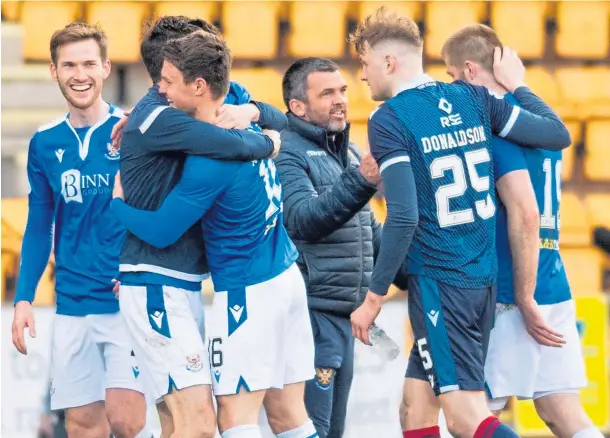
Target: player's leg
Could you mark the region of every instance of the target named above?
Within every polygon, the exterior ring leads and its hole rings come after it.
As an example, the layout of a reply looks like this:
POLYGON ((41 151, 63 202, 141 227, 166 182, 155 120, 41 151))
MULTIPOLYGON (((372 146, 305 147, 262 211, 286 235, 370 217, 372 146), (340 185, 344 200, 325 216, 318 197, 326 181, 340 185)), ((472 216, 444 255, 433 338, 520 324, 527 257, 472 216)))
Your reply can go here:
POLYGON ((297 265, 293 264, 289 269, 272 281, 268 290, 270 295, 276 295, 278 290, 283 292, 287 300, 282 309, 278 309, 282 316, 278 319, 281 324, 277 330, 283 334, 275 339, 279 344, 278 358, 279 368, 272 388, 268 392, 265 399, 265 407, 272 430, 280 438, 302 438, 317 437, 318 435, 305 407, 304 396, 305 383, 316 375, 314 368, 315 352, 310 314, 307 305, 307 298, 305 285, 297 265))
POLYGON ((173 420, 171 414, 167 405, 164 401, 160 401, 156 406, 161 428, 161 438, 170 438, 174 432, 173 420))
POLYGON ((128 340, 127 329, 123 318, 119 313, 103 315, 87 315, 96 343, 103 354, 106 373, 106 413, 113 435, 117 438, 132 438, 136 437, 147 438, 152 437, 152 432, 146 428, 146 403, 143 393, 143 388, 132 348, 128 340))
POLYGON ((484 390, 484 358, 486 337, 485 331, 490 329, 490 323, 493 319, 493 292, 491 288, 478 290, 452 287, 423 276, 417 276, 417 281, 421 294, 427 334, 428 354, 435 375, 434 388, 444 413, 449 431, 455 436, 466 437, 489 437, 516 436, 513 431, 493 416, 487 406, 484 390))
POLYGON ((546 312, 546 322, 557 331, 563 334, 565 343, 562 348, 541 347, 541 358, 539 371, 536 380, 536 391, 534 395, 534 402, 538 413, 555 435, 568 438, 575 436, 579 438, 596 437, 602 436, 598 429, 594 427, 592 422, 582 407, 579 396, 579 389, 586 386, 587 382, 580 339, 576 325, 575 308, 575 303, 571 300, 560 303, 544 306, 540 309, 546 312))
POLYGON ((67 433, 70 438, 96 438, 110 435, 110 429, 104 407, 104 389, 103 382, 104 370, 102 358, 99 351, 92 338, 92 334, 88 323, 85 317, 56 315, 54 320, 51 355, 51 410, 65 410, 65 424, 67 433))
POLYGON ((349 331, 349 337, 347 341, 341 365, 337 372, 335 379, 333 393, 334 391, 331 419, 331 426, 328 434, 328 438, 339 438, 343 437, 344 433, 348 402, 354 374, 354 339, 351 335, 351 323, 349 319, 346 319, 346 327, 349 331))
POLYGON ((131 342, 141 373, 145 377, 147 397, 157 401, 163 399, 172 418, 173 434, 184 438, 197 437, 213 437, 215 433, 215 416, 211 394, 207 350, 201 336, 196 318, 191 310, 190 295, 200 293, 174 287, 155 285, 140 286, 122 283, 121 287, 120 300, 122 314, 128 327, 131 342))
POLYGON ((403 387, 403 396, 401 401, 399 414, 403 436, 413 438, 434 436, 440 436, 438 421, 440 406, 431 386, 436 380, 436 376, 429 350, 426 322, 426 315, 423 310, 422 297, 422 292, 415 276, 411 276, 409 280, 408 311, 414 337, 414 344, 410 354, 403 387))

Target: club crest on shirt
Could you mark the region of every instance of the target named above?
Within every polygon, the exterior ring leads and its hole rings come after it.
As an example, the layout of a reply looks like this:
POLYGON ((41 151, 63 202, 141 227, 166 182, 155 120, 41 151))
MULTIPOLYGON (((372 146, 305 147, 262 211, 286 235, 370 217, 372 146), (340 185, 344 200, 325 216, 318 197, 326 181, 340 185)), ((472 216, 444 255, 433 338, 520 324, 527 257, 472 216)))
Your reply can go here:
POLYGON ((316 368, 316 384, 320 389, 327 390, 330 386, 333 378, 334 370, 330 368, 316 368))
POLYGON ((107 143, 107 152, 105 155, 106 158, 110 160, 116 160, 120 159, 120 152, 118 148, 113 146, 111 143, 107 143))
POLYGON ((185 357, 187 362, 186 369, 189 371, 196 372, 200 371, 203 367, 203 362, 202 364, 201 358, 199 354, 195 355, 185 357))

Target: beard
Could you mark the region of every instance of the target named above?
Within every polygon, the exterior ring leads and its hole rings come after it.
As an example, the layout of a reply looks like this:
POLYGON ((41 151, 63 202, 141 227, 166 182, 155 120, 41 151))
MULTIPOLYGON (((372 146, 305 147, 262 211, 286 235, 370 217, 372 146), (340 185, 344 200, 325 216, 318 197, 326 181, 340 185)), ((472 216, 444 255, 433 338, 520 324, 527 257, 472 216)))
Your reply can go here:
POLYGON ((96 100, 99 96, 101 91, 96 85, 95 82, 92 86, 91 90, 89 90, 90 96, 87 100, 77 99, 70 94, 74 91, 67 86, 59 82, 59 87, 62 94, 69 104, 76 108, 80 110, 85 110, 89 108, 96 100))

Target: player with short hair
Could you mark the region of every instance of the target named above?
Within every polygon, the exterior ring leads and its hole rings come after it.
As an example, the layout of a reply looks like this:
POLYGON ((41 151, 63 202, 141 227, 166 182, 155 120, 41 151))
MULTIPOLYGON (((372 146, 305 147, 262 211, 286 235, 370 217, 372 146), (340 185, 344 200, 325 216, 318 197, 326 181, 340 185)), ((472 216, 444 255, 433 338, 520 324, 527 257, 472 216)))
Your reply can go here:
MULTIPOLYGON (((156 401, 163 435, 210 437, 215 435, 216 427, 204 330, 201 282, 209 273, 200 227, 194 225, 187 230, 183 230, 172 245, 159 249, 128 232, 121 255, 120 274, 120 302, 140 368, 148 376, 146 388, 156 401)), ((217 125, 244 128, 257 121, 261 126, 274 125, 281 129, 286 123, 285 115, 268 105, 256 102, 238 106, 222 105, 212 117, 203 122, 178 109, 186 95, 174 95, 170 103, 160 88, 163 47, 171 40, 201 30, 202 22, 181 17, 166 16, 161 18, 145 32, 141 47, 143 60, 154 84, 131 112, 122 135, 121 160, 121 175, 126 201, 135 208, 156 210, 180 178, 185 165, 186 153, 224 160, 247 162, 268 157, 275 152, 275 144, 269 137, 245 130, 223 129, 217 125)), ((211 72, 229 71, 230 64, 219 54, 205 67, 211 72)), ((232 83, 230 95, 224 89, 222 98, 230 97, 235 103, 248 94, 232 83)), ((204 93, 204 87, 197 89, 188 90, 194 93, 204 93)))
MULTIPOLYGON (((273 431, 281 438, 317 437, 316 432, 304 406, 304 382, 314 377, 314 348, 304 281, 295 262, 298 254, 284 227, 282 217, 282 190, 273 160, 265 159, 244 163, 219 161, 203 157, 188 156, 181 180, 155 212, 135 209, 116 198, 113 205, 119 219, 139 238, 160 248, 173 244, 187 229, 200 222, 216 292, 208 326, 213 389, 218 403, 218 425, 223 438, 262 437, 257 421, 263 401, 268 415, 282 417, 287 428, 273 431)), ((229 84, 230 53, 222 39, 209 33, 199 32, 170 42, 165 47, 161 89, 176 107, 205 121, 213 120, 229 84)))
MULTIPOLYGON (((485 400, 483 371, 487 338, 493 320, 494 286, 497 270, 495 250, 495 195, 491 154, 491 133, 529 145, 557 149, 570 145, 570 134, 559 118, 527 88, 509 79, 522 65, 507 52, 497 61, 505 68, 504 80, 524 109, 519 108, 493 96, 484 88, 460 82, 452 84, 439 83, 423 73, 422 58, 423 42, 416 24, 410 19, 389 13, 382 8, 359 25, 352 39, 363 66, 362 77, 369 85, 373 99, 384 102, 372 113, 368 126, 370 149, 380 167, 388 209, 387 219, 383 229, 381 247, 365 301, 352 315, 353 334, 368 344, 368 330, 380 311, 382 299, 406 255, 409 274, 409 313, 415 340, 409 359, 403 396, 407 405, 442 406, 451 433, 458 436, 490 437, 515 436, 513 432, 490 413, 485 400), (537 116, 525 110, 530 108, 537 116)), ((438 436, 437 419, 415 418, 403 433, 405 437, 438 436)))
MULTIPOLYGON (((109 436, 111 432, 118 437, 134 437, 145 428, 146 407, 123 320, 119 313, 119 304, 112 292, 111 280, 116 274, 120 249, 124 240, 125 230, 109 211, 114 176, 119 166, 119 151, 110 145, 110 131, 123 114, 122 109, 103 101, 102 88, 111 68, 107 55, 107 36, 100 28, 83 23, 73 23, 53 34, 50 44, 51 56, 50 72, 66 100, 69 111, 65 116, 41 127, 30 141, 27 168, 30 190, 28 198, 29 213, 23 244, 13 323, 13 342, 19 352, 27 354, 23 330, 28 326, 31 337, 35 337, 34 315, 31 305, 39 281, 45 269, 54 242, 56 266, 56 316, 53 323, 51 362, 51 410, 66 409, 66 428, 69 436, 81 438, 109 436)), ((151 432, 142 431, 141 436, 151 437, 151 432)))
MULTIPOLYGON (((498 288, 495 324, 491 334, 485 369, 488 403, 493 412, 501 410, 510 396, 534 400, 537 412, 556 436, 570 438, 602 437, 601 433, 593 424, 582 407, 579 398, 579 389, 586 386, 587 382, 575 314, 575 307, 559 250, 559 208, 561 195, 562 155, 560 151, 535 150, 496 143, 504 140, 494 138, 493 158, 499 193, 504 180, 510 184, 515 198, 523 195, 518 179, 524 180, 535 189, 535 206, 540 215, 533 251, 534 257, 515 251, 511 235, 514 230, 509 206, 501 205, 498 211, 497 237, 498 271, 498 288), (537 261, 533 275, 533 281, 523 284, 524 258, 537 261)), ((481 24, 466 26, 451 36, 444 45, 442 51, 450 76, 471 84, 485 86, 492 92, 515 104, 516 100, 493 76, 493 49, 502 44, 493 29, 481 24)))

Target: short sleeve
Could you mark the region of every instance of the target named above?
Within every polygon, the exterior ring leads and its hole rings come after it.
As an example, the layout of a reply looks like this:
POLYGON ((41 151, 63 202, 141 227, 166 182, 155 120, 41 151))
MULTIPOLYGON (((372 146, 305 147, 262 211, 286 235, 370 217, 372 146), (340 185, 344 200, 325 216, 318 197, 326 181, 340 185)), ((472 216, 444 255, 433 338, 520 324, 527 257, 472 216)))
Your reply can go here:
POLYGON ((408 140, 401 123, 394 111, 388 104, 382 104, 379 108, 372 113, 369 119, 368 126, 368 136, 371 153, 379 165, 381 173, 386 168, 398 162, 410 162, 410 150, 408 140))
POLYGON ((495 179, 498 180, 508 173, 519 170, 527 169, 527 162, 522 148, 506 140, 497 137, 493 137, 492 142, 492 151, 495 179))

